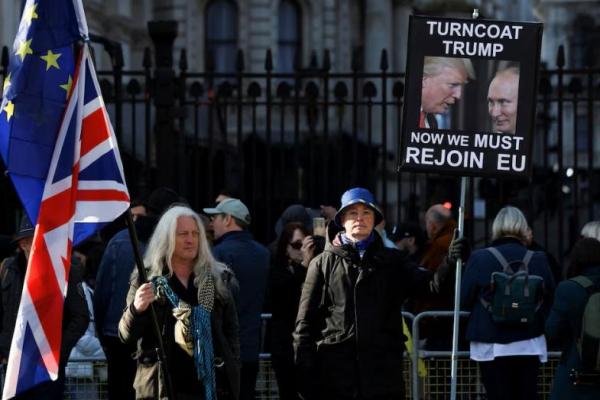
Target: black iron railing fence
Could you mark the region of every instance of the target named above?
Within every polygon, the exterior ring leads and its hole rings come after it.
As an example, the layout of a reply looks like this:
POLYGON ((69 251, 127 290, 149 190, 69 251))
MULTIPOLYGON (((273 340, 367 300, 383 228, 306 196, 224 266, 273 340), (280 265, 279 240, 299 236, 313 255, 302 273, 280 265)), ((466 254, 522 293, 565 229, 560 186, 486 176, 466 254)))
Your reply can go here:
MULTIPOLYGON (((207 60, 205 72, 188 71, 186 51, 180 53, 177 68, 173 64, 173 42, 176 36, 176 24, 162 22, 148 24, 155 50, 146 49, 141 70, 125 70, 120 44, 97 37, 91 39, 105 46, 112 62, 112 69, 98 72, 104 97, 119 141, 129 188, 135 198, 162 184, 176 189, 197 209, 211 205, 222 188, 236 193, 248 204, 253 216, 252 232, 262 241, 269 242, 274 236, 273 227, 278 216, 288 204, 301 203, 315 208, 322 204, 337 205, 341 192, 353 185, 363 185, 374 190, 388 217, 388 227, 400 221, 417 220, 431 203, 443 201, 458 204, 459 181, 456 177, 396 172, 398 140, 402 114, 404 73, 390 72, 386 50, 381 53, 379 72, 364 72, 358 50, 347 72, 332 71, 330 52, 323 52, 320 63, 315 53, 306 67, 297 63, 294 73, 279 73, 274 69, 271 51, 266 52, 263 72, 246 71, 243 52, 238 51, 236 70, 230 73, 217 73, 213 60, 207 60)), ((556 68, 541 70, 538 100, 538 122, 535 134, 534 171, 530 181, 521 181, 471 178, 467 207, 466 233, 478 243, 485 243, 489 238, 491 220, 502 205, 510 203, 520 206, 529 217, 537 240, 562 261, 583 223, 600 216, 600 146, 597 127, 600 120, 600 68, 566 69, 562 46, 558 51, 556 68)), ((0 232, 11 233, 15 227, 18 202, 4 173, 0 179, 0 232)), ((3 48, 0 70, 2 79, 7 74, 8 50, 3 48)))

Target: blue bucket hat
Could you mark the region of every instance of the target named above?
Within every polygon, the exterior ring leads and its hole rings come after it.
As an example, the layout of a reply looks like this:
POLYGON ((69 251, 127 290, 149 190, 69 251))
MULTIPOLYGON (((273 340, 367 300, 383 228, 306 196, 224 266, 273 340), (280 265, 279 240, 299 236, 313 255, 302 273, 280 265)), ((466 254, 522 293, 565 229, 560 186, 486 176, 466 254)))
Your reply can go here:
POLYGON ((341 196, 341 206, 335 216, 334 220, 337 225, 341 227, 342 226, 341 217, 347 208, 355 204, 360 203, 372 209, 375 213, 375 225, 379 224, 383 219, 383 214, 380 209, 375 203, 373 194, 368 189, 357 187, 348 190, 341 196))

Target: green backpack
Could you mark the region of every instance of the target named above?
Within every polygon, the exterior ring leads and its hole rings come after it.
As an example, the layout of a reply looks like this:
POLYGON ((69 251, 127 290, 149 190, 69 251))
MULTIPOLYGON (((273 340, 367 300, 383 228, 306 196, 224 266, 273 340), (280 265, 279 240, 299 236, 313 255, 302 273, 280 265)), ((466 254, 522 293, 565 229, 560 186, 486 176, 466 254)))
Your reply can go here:
POLYGON ((495 248, 491 247, 486 249, 495 257, 502 267, 502 271, 492 273, 490 284, 492 296, 490 302, 480 296, 480 300, 485 309, 489 311, 495 323, 529 328, 533 327, 536 320, 536 315, 543 301, 544 282, 542 277, 529 274, 528 265, 535 252, 528 250, 522 260, 515 260, 510 262, 495 248))
POLYGON ((576 340, 576 345, 577 351, 582 363, 582 371, 591 373, 600 374, 600 283, 595 283, 590 278, 583 276, 578 276, 570 279, 585 288, 588 294, 581 322, 581 330, 576 340))

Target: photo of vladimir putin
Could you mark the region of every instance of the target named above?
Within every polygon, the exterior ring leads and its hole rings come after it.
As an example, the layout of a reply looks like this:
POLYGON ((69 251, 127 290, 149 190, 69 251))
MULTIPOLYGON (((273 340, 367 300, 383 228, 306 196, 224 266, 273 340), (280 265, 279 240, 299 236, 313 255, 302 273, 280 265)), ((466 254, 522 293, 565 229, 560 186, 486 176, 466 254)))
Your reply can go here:
POLYGON ((475 73, 470 59, 464 58, 438 57, 425 56, 424 61, 422 82, 421 103, 418 128, 426 128, 437 129, 438 125, 434 115, 439 114, 445 114, 451 106, 461 99, 464 85, 471 79, 475 79, 475 73))
POLYGON ((510 67, 498 71, 490 83, 488 91, 488 111, 491 118, 493 132, 508 134, 514 134, 516 130, 517 111, 518 105, 519 73, 519 67, 510 67))

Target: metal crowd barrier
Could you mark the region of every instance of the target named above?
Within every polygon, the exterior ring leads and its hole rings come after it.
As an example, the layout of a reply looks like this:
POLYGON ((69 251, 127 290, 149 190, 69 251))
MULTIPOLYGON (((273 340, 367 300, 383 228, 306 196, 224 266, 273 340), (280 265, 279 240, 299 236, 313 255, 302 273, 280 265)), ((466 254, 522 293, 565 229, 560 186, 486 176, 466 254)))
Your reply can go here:
MULTIPOLYGON (((412 378, 411 383, 413 395, 412 400, 429 399, 450 399, 451 357, 451 351, 431 351, 420 349, 412 354, 412 378), (424 362, 427 373, 426 377, 419 377, 417 371, 419 358, 424 362)), ((458 362, 457 377, 457 399, 478 399, 482 400, 487 399, 476 362, 469 359, 469 351, 457 351, 458 362)), ((560 358, 560 352, 548 351, 548 362, 541 365, 538 380, 538 398, 543 399, 548 399, 551 390, 553 377, 560 358)), ((439 318, 447 318, 452 319, 453 311, 429 311, 418 314, 414 319, 412 333, 414 343, 420 343, 420 324, 424 319, 439 318)), ((467 318, 470 313, 466 312, 460 312, 460 318, 467 318)), ((448 335, 452 334, 450 329, 448 335)))
MULTIPOLYGON (((451 351, 429 351, 417 348, 412 354, 405 354, 404 363, 404 379, 406 391, 405 400, 436 399, 449 399, 450 392, 451 351), (426 370, 426 376, 419 377, 419 359, 426 370)), ((107 385, 107 362, 101 358, 87 358, 83 359, 70 360, 67 366, 64 397, 68 400, 104 400, 108 398, 107 385)), ((277 384, 266 339, 268 335, 268 323, 272 314, 262 314, 263 324, 261 350, 259 358, 259 370, 256 387, 256 400, 274 400, 279 398, 277 384)), ((476 363, 469 359, 469 351, 459 351, 458 355, 457 398, 486 400, 486 396, 476 363)), ((550 392, 554 373, 560 357, 560 352, 548 352, 548 363, 542 364, 538 380, 538 393, 542 399, 547 399, 550 392)), ((433 311, 420 313, 416 316, 406 312, 402 313, 409 326, 412 324, 412 335, 413 343, 420 343, 420 323, 427 318, 452 318, 453 313, 449 311, 433 311)), ((0 365, 0 384, 3 384, 5 368, 0 365)), ((461 312, 461 318, 467 318, 469 313, 461 312)))

